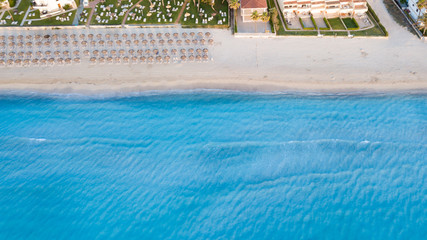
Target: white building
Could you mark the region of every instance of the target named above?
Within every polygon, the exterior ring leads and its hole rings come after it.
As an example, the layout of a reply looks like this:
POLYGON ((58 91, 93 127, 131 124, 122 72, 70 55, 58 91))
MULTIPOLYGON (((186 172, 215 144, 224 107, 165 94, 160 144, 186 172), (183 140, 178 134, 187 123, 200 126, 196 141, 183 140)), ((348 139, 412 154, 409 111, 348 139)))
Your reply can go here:
POLYGON ((421 9, 420 10, 417 6, 417 4, 419 0, 408 0, 408 6, 409 14, 414 21, 417 21, 419 17, 421 17, 425 12, 426 14, 426 10, 425 8, 421 9))
POLYGON ((67 5, 70 9, 74 9, 78 7, 77 6, 74 0, 32 0, 32 5, 34 9, 38 9, 40 12, 40 16, 41 18, 45 18, 61 14, 65 11, 64 7, 66 8, 67 5))
POLYGON ((245 22, 252 22, 251 16, 254 11, 257 11, 258 14, 262 14, 263 12, 267 12, 267 4, 266 0, 241 0, 241 2, 240 13, 243 19, 242 21, 245 22))
POLYGON ((315 17, 324 17, 328 18, 343 17, 351 17, 355 15, 360 15, 366 13, 368 9, 366 0, 282 0, 280 7, 283 12, 285 16, 290 16, 297 15, 301 17, 313 15, 315 17))

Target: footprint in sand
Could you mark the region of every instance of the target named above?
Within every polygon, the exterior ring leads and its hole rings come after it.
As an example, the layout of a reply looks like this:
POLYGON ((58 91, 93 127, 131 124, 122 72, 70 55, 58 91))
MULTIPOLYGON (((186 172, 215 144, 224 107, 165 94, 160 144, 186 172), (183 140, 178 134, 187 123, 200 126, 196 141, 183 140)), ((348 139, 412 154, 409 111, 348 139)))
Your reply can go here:
POLYGON ((360 50, 362 57, 367 57, 368 55, 369 54, 362 49, 360 49, 360 50))

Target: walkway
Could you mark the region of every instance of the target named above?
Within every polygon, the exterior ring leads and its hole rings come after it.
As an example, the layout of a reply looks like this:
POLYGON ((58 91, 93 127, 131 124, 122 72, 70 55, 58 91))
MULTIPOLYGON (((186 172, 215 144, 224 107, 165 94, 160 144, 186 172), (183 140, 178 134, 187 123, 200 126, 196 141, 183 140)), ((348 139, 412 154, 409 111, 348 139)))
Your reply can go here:
POLYGON ((175 22, 175 24, 179 24, 181 18, 184 12, 186 5, 188 4, 189 0, 185 0, 180 11, 178 16, 175 22))
POLYGON ((23 26, 27 17, 29 12, 30 12, 31 7, 28 7, 28 8, 25 14, 23 19, 20 24, 20 26, 23 26))
POLYGON ((72 25, 75 26, 79 25, 80 16, 83 11, 84 7, 83 5, 83 1, 81 0, 78 8, 77 9, 74 20, 73 21, 72 25))
POLYGON ((100 2, 102 1, 100 0, 95 0, 93 1, 89 1, 89 8, 91 8, 91 11, 87 21, 86 26, 87 28, 90 25, 93 14, 94 14, 96 5, 100 2))

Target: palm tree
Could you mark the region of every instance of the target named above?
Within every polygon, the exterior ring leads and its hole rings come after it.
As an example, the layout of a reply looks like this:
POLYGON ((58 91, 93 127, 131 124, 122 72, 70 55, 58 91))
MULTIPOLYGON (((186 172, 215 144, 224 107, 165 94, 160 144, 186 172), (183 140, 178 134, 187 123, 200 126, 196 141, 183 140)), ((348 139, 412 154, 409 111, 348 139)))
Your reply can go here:
POLYGON ((423 30, 423 35, 426 35, 427 25, 427 13, 424 13, 422 17, 419 19, 420 23, 420 30, 423 30))
POLYGON ((237 10, 240 6, 240 4, 239 0, 229 0, 229 7, 234 10, 234 20, 236 19, 237 11, 237 10))
POLYGON ((250 17, 253 22, 254 20, 255 26, 255 32, 257 32, 257 27, 256 20, 257 22, 260 18, 260 16, 256 10, 254 11, 253 11, 250 17))
POLYGON ((421 29, 424 29, 424 33, 422 34, 425 34, 425 24, 426 12, 425 13, 421 15, 421 11, 423 8, 427 8, 427 0, 419 0, 417 3, 417 8, 420 10, 418 16, 416 25, 417 24, 419 25, 420 23, 424 25, 424 27, 419 28, 421 29))
POLYGON ((260 19, 265 23, 265 28, 267 32, 267 23, 270 19, 270 16, 268 12, 264 12, 260 15, 260 19))

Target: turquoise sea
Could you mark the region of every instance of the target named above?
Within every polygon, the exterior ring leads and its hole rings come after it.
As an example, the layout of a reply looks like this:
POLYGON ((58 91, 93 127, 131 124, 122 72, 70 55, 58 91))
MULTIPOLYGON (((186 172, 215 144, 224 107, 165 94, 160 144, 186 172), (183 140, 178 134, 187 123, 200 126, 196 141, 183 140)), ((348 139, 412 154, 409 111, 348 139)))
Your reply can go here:
POLYGON ((115 97, 108 96, 49 95, 24 93, 3 93, 0 97, 0 239, 427 239, 427 94, 349 94, 345 95, 285 94, 264 94, 229 92, 164 92, 115 97))

